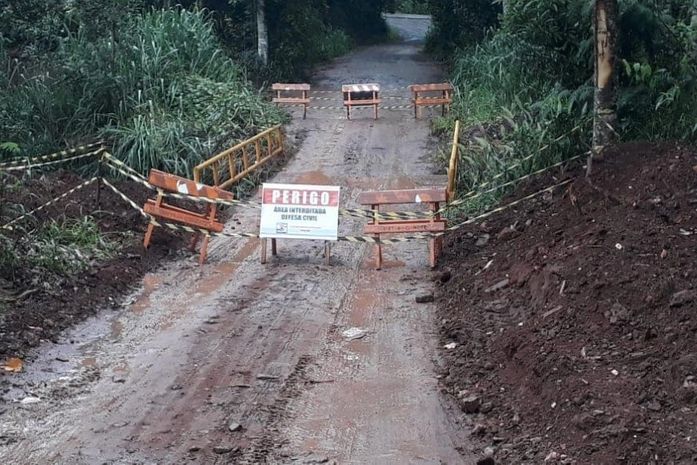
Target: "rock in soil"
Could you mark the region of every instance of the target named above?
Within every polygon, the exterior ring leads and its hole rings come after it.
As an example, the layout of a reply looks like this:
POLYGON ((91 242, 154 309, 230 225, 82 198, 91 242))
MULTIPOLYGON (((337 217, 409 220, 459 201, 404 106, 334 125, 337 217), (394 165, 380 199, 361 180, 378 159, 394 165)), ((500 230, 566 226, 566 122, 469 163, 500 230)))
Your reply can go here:
POLYGON ((490 235, 488 234, 484 234, 480 236, 479 236, 475 244, 478 247, 483 247, 487 245, 490 239, 490 235))
POLYGON ((220 455, 227 454, 233 451, 235 449, 231 446, 217 446, 213 448, 213 452, 216 454, 220 455))
POLYGON ((234 422, 230 422, 228 425, 228 430, 232 432, 234 432, 242 430, 242 426, 240 423, 234 422))
POLYGON ((431 294, 427 294, 417 295, 415 299, 416 303, 429 303, 434 301, 434 294, 430 293, 431 294))
POLYGON ((353 327, 346 330, 342 332, 342 336, 346 339, 349 340, 355 340, 364 338, 367 334, 367 332, 361 328, 357 328, 353 327))
POLYGON ((686 304, 693 302, 697 299, 697 291, 684 290, 674 294, 671 298, 670 305, 672 307, 679 307, 686 304))
POLYGON ((464 397, 460 400, 460 405, 463 412, 469 414, 474 414, 479 412, 481 405, 481 401, 479 397, 472 395, 464 397))
POLYGON ((452 273, 449 271, 445 271, 438 276, 438 280, 441 284, 445 284, 450 281, 450 280, 452 277, 452 273))

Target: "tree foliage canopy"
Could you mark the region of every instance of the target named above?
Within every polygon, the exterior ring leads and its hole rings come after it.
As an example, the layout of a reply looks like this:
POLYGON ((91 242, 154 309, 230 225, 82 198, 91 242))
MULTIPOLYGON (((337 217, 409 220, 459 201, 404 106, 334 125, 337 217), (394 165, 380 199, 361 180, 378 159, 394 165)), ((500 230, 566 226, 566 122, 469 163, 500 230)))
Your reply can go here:
MULTIPOLYGON (((585 0, 508 0, 505 16, 499 2, 472 0, 432 0, 431 7, 434 17, 434 25, 429 41, 430 48, 450 60, 455 66, 455 75, 473 82, 478 76, 498 79, 503 85, 499 92, 510 97, 504 104, 515 105, 515 95, 527 108, 548 96, 549 88, 558 88, 575 93, 592 84, 593 68, 592 2, 585 0)), ((697 3, 680 0, 622 0, 620 4, 619 29, 619 48, 621 89, 620 108, 623 126, 628 137, 659 138, 672 137, 694 139, 697 135, 695 123, 697 67, 697 3)))
POLYGON ((0 86, 10 91, 0 94, 0 157, 48 151, 84 140, 108 136, 117 154, 145 173, 152 166, 186 175, 198 160, 223 146, 282 120, 281 113, 268 104, 253 87, 271 79, 302 79, 315 64, 347 52, 353 43, 384 37, 387 29, 381 16, 384 0, 356 0, 351 3, 338 0, 266 0, 266 10, 270 47, 270 65, 264 68, 256 58, 255 0, 6 0, 0 4, 0 19, 4 26, 0 34, 0 86))
MULTIPOLYGON (((505 15, 501 2, 473 0, 430 0, 434 23, 428 42, 428 48, 448 61, 451 67, 451 77, 458 90, 453 117, 477 127, 487 128, 486 134, 466 142, 462 149, 464 162, 460 187, 465 190, 493 176, 511 179, 588 149, 594 81, 593 36, 593 2, 586 0, 506 0, 505 15), (512 170, 505 168, 512 164, 517 168, 512 170)), ((697 2, 678 0, 620 0, 617 74, 619 82, 618 123, 616 129, 623 139, 670 139, 697 141, 697 2)), ((451 121, 440 122, 444 128, 451 128, 451 121)))

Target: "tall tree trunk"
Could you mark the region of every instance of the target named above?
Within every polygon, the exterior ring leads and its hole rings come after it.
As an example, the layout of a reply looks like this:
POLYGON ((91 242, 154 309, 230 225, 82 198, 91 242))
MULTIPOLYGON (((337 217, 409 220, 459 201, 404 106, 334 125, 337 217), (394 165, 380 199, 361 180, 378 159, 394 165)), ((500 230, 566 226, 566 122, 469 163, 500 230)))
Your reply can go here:
POLYGON ((258 35, 258 58, 264 66, 268 66, 268 32, 265 14, 265 0, 256 0, 257 33, 258 35))
MULTIPOLYGON (((593 145, 592 150, 592 159, 598 160, 603 158, 606 147, 617 141, 616 122, 617 94, 616 59, 617 24, 618 6, 617 0, 595 0, 594 26, 595 36, 595 80, 593 145)), ((589 159, 588 174, 590 174, 591 159, 589 159)))

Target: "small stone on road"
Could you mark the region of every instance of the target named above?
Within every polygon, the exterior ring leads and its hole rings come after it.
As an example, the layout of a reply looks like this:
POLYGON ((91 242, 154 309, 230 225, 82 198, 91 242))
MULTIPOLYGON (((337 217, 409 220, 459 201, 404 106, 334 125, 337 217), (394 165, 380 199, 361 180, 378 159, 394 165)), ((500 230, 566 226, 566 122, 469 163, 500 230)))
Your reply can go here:
POLYGON ((242 429, 242 425, 236 422, 230 422, 228 425, 228 427, 229 431, 233 432, 238 431, 242 429))

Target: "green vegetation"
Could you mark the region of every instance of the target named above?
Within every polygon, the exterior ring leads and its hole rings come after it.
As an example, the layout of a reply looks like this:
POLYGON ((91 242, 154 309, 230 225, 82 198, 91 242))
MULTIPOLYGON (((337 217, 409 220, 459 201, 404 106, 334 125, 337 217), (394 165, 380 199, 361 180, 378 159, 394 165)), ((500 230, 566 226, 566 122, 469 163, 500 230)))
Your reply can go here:
POLYGON ((387 34, 387 29, 381 15, 386 0, 354 0, 350 2, 343 0, 265 0, 265 10, 269 47, 269 67, 262 66, 257 59, 256 1, 252 0, 185 0, 178 2, 188 8, 198 6, 210 12, 218 34, 229 53, 248 70, 248 77, 258 83, 273 80, 307 79, 312 69, 318 64, 345 53, 356 44, 383 40, 387 34))
POLYGON ((31 63, 22 71, 24 78, 11 85, 12 91, 0 97, 0 125, 7 130, 6 137, 19 143, 26 153, 46 152, 61 146, 61 141, 76 141, 87 138, 107 137, 115 154, 143 173, 154 167, 189 176, 192 166, 230 142, 250 136, 261 129, 281 121, 281 114, 245 82, 243 70, 223 52, 204 13, 177 9, 150 12, 126 18, 119 26, 118 43, 110 37, 95 37, 81 28, 64 38, 53 52, 48 66, 31 63))
POLYGON ((257 87, 271 79, 292 80, 305 78, 312 66, 347 52, 354 42, 386 37, 387 30, 380 13, 384 2, 364 0, 348 3, 336 0, 266 1, 270 62, 265 68, 256 59, 256 20, 253 0, 205 1, 182 1, 183 6, 170 7, 170 1, 100 0, 8 0, 0 9, 0 21, 8 25, 0 36, 0 87, 10 91, 0 94, 0 140, 14 141, 0 146, 0 158, 46 152, 89 139, 104 138, 110 142, 115 154, 143 173, 154 167, 189 176, 193 165, 216 151, 283 120, 283 114, 264 101, 257 87))
POLYGON ((393 13, 416 14, 426 15, 430 14, 430 6, 428 0, 392 0, 387 7, 387 11, 393 13))
MULTIPOLYGON (((593 55, 592 2, 581 0, 508 0, 505 16, 499 3, 489 1, 435 0, 430 2, 435 22, 427 47, 450 62, 453 83, 458 87, 455 110, 449 119, 437 123, 436 128, 445 131, 456 117, 464 122, 462 153, 459 192, 466 192, 497 175, 501 183, 589 149, 593 95, 593 55), (505 169, 550 143, 551 147, 512 170, 505 169), (585 129, 559 142, 551 142, 578 126, 585 129)), ((697 59, 697 8, 676 0, 629 0, 621 2, 619 52, 623 64, 620 75, 619 114, 620 123, 616 129, 623 140, 642 139, 678 139, 693 141, 697 140, 697 59)), ((503 191, 489 198, 487 204, 497 201, 503 191)))
POLYGON ((106 239, 100 232, 94 219, 88 216, 80 219, 64 219, 59 221, 53 220, 39 226, 37 230, 27 231, 14 240, 0 234, 0 278, 12 281, 18 278, 16 272, 30 273, 37 282, 41 279, 55 280, 57 276, 69 276, 85 270, 94 260, 104 260, 112 257, 117 250, 117 243, 106 239))
MULTIPOLYGON (((384 0, 265 0, 265 22, 269 35, 268 66, 262 65, 257 56, 257 2, 253 0, 6 0, 0 3, 0 122, 0 162, 13 157, 39 155, 101 138, 107 141, 113 154, 144 175, 153 167, 189 177, 193 166, 217 152, 284 120, 288 117, 264 98, 263 89, 271 80, 299 80, 307 78, 313 66, 347 52, 355 44, 385 39, 388 33, 382 15, 384 0)), ((94 259, 107 258, 113 251, 112 244, 100 238, 93 219, 32 224, 31 233, 0 231, 0 275, 36 269, 59 275, 73 274, 94 259)), ((0 182, 0 225, 23 212, 20 206, 7 201, 4 194, 23 180, 9 176, 0 182)), ((248 191, 265 170, 238 185, 238 191, 248 191)))
POLYGON ((57 221, 53 220, 41 226, 34 240, 28 241, 24 255, 29 263, 29 267, 38 267, 57 274, 72 274, 84 270, 93 260, 104 260, 110 258, 116 250, 116 244, 106 239, 101 235, 94 219, 88 216, 80 219, 57 221))

